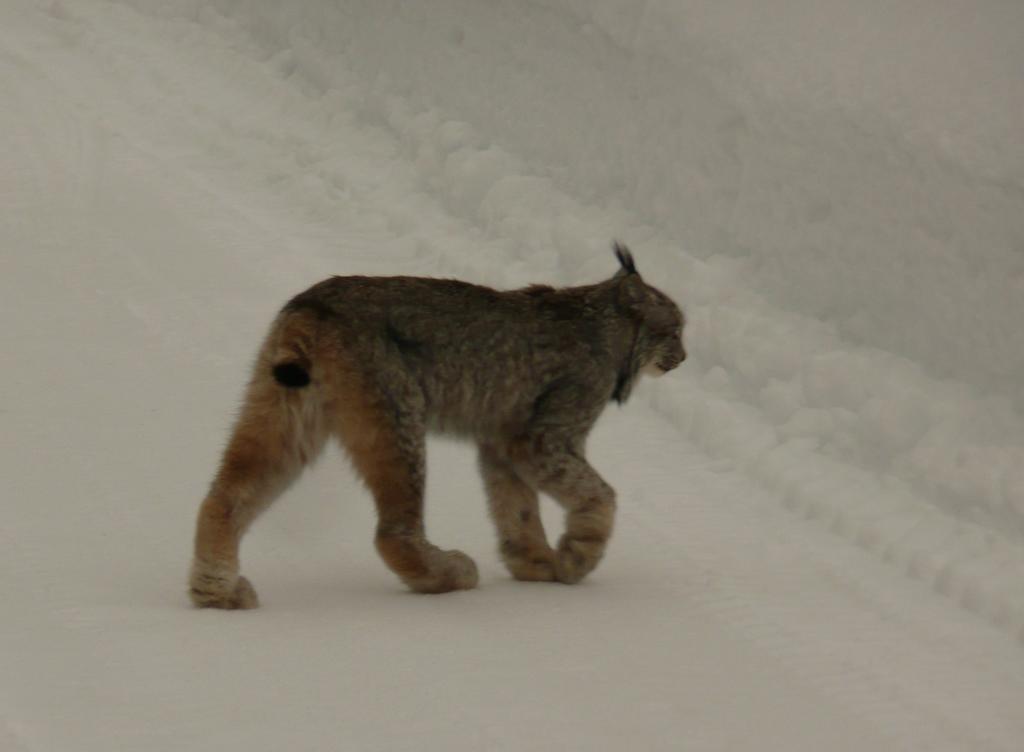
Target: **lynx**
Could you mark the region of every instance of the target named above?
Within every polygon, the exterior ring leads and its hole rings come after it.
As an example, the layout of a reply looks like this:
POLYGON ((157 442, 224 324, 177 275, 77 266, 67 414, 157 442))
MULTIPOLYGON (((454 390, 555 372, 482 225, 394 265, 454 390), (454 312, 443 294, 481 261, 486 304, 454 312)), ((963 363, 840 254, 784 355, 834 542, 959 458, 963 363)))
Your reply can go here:
POLYGON ((682 339, 684 316, 669 297, 643 281, 627 248, 617 242, 613 247, 621 268, 608 281, 560 289, 538 285, 505 292, 454 280, 407 277, 332 277, 295 296, 278 314, 260 350, 241 411, 212 486, 199 511, 189 592, 196 606, 241 609, 258 606, 256 592, 239 570, 239 541, 256 516, 281 494, 332 436, 338 438, 375 499, 378 514, 375 547, 387 565, 413 592, 436 593, 476 587, 476 563, 461 551, 440 549, 426 539, 423 517, 426 433, 436 431, 469 438, 477 443, 479 465, 500 544, 500 557, 515 579, 577 583, 598 565, 612 530, 616 493, 585 460, 584 441, 608 402, 625 403, 641 373, 660 375, 677 367, 686 357, 682 339), (565 531, 554 550, 549 545, 538 509, 538 492, 546 493, 566 509, 565 531))

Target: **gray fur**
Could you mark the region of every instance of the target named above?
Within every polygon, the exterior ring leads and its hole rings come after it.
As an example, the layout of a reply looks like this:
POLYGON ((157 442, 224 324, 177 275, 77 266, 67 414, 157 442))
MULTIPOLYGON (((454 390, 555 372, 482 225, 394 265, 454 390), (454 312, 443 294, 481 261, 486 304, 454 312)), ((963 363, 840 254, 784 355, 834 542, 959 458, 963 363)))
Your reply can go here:
POLYGON ((419 414, 430 429, 487 442, 545 426, 576 434, 586 433, 610 399, 625 402, 642 367, 653 362, 668 372, 686 358, 681 339, 683 315, 673 302, 634 273, 592 285, 559 289, 537 285, 513 291, 500 291, 460 281, 409 277, 333 277, 292 298, 283 311, 313 310, 326 325, 327 336, 337 338, 339 346, 362 354, 364 365, 399 412, 419 414))

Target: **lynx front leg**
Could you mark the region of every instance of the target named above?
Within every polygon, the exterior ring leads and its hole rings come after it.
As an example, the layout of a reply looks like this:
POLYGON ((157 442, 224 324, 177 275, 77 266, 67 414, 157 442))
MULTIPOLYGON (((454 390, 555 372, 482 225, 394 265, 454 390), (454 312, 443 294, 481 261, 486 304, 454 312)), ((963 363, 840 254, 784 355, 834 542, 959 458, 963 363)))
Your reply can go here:
POLYGON ((595 568, 601 560, 613 527, 615 507, 615 492, 581 456, 565 443, 541 437, 530 442, 534 449, 526 454, 520 464, 522 472, 567 510, 565 533, 561 537, 556 551, 555 574, 558 581, 569 584, 578 582, 595 568))
POLYGON ((537 492, 520 477, 509 462, 492 447, 481 445, 479 452, 479 465, 487 493, 491 515, 498 530, 501 556, 507 568, 515 579, 533 581, 552 581, 556 579, 555 555, 548 544, 540 515, 537 492))
POLYGON ((385 562, 412 591, 423 593, 437 593, 474 588, 478 581, 477 568, 472 559, 458 550, 443 551, 426 539, 423 518, 423 504, 425 480, 424 428, 421 421, 411 416, 376 407, 363 395, 347 400, 340 418, 339 432, 343 443, 358 470, 374 495, 378 512, 378 524, 375 541, 376 548, 385 562))

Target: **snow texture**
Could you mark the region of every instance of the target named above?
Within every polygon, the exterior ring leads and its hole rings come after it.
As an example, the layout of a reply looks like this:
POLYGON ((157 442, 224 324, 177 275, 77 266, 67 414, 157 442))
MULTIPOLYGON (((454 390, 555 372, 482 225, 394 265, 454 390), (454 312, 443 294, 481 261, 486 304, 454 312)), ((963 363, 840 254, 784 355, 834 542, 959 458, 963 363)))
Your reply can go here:
MULTIPOLYGON (((8 0, 0 6, 0 287, 4 501, 10 514, 0 536, 5 613, 0 630, 0 749, 27 752, 118 749, 589 750, 1020 750, 1024 738, 1024 224, 1024 7, 1014 3, 687 0, 375 1, 179 0, 8 0), (434 540, 469 551, 481 566, 481 589, 437 598, 407 595, 373 553, 370 499, 337 453, 326 458, 253 528, 242 557, 265 606, 246 615, 191 611, 183 589, 194 515, 216 462, 254 350, 272 314, 288 296, 330 273, 446 275, 497 286, 591 283, 614 272, 611 237, 630 243, 642 273, 685 306, 689 359, 678 373, 642 385, 624 410, 610 409, 594 433, 589 455, 619 493, 619 520, 605 563, 580 587, 514 584, 499 565, 470 446, 430 443, 427 522, 434 540)), ((544 508, 549 532, 561 525, 553 506, 544 508)))

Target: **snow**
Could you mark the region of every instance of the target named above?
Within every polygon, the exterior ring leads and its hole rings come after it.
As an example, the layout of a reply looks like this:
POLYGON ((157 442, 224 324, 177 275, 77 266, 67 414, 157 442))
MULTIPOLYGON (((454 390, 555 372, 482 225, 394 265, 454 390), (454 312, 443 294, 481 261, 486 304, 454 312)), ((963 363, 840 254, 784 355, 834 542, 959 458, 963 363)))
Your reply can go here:
MULTIPOLYGON (((0 629, 0 748, 28 752, 106 749, 555 749, 1018 750, 1024 740, 1024 390, 1024 276, 1024 88, 1021 8, 1011 3, 881 3, 720 1, 350 2, 9 0, 0 7, 0 232, 5 505, 0 582, 8 600, 0 629), (619 519, 606 561, 580 587, 516 584, 499 565, 470 446, 430 443, 427 519, 433 540, 468 551, 482 568, 479 590, 433 598, 406 594, 373 553, 370 499, 336 452, 327 457, 256 525, 242 552, 264 607, 244 615, 190 610, 183 590, 195 511, 209 481, 256 344, 281 301, 325 275, 350 273, 447 275, 498 286, 587 283, 612 274, 611 237, 630 243, 642 274, 685 305, 689 359, 680 372, 641 385, 625 409, 610 409, 594 433, 589 455, 619 492, 619 519)), ((561 521, 545 507, 549 533, 561 521)))

